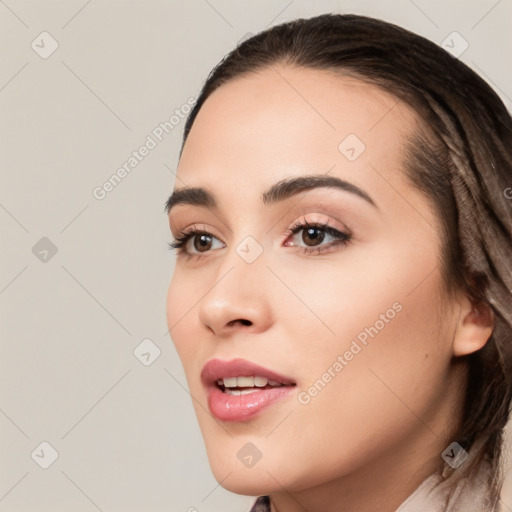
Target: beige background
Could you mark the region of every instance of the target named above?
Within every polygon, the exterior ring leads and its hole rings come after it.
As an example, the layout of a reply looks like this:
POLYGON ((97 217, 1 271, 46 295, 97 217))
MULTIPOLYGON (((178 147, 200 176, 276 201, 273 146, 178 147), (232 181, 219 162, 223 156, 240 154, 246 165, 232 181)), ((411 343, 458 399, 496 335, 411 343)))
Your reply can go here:
MULTIPOLYGON (((0 72, 1 144, 0 223, 2 232, 0 278, 1 377, 0 412, 0 511, 61 511, 90 512, 167 511, 232 512, 246 510, 254 499, 232 495, 217 485, 210 472, 179 361, 166 332, 165 294, 174 263, 166 245, 170 238, 162 204, 173 188, 182 121, 100 201, 93 194, 163 122, 195 94, 212 66, 246 34, 292 18, 332 11, 368 14, 397 23, 440 43, 455 30, 470 44, 460 58, 484 76, 511 108, 512 0, 292 1, 108 1, 102 0, 50 1, 0 0, 1 67, 0 72), (52 448, 39 444, 47 441, 59 456, 46 470, 39 465, 51 462, 52 448), (145 339, 153 340, 140 349, 142 362, 132 352, 145 339), (53 39, 59 46, 49 57, 53 39)), ((508 481, 503 510, 512 511, 512 480, 508 481)))

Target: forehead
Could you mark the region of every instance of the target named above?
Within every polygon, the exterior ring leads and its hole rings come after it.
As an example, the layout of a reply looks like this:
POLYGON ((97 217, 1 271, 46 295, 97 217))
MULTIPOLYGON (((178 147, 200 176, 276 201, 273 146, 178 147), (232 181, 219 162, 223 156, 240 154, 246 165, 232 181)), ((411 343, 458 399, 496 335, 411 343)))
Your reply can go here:
POLYGON ((180 160, 178 175, 190 185, 197 183, 214 185, 219 178, 252 184, 260 189, 262 182, 271 183, 282 177, 304 171, 320 173, 335 168, 335 174, 362 184, 370 164, 384 174, 402 167, 404 138, 412 134, 418 124, 416 113, 393 95, 376 86, 336 72, 276 65, 235 78, 215 90, 202 106, 191 129, 180 160))

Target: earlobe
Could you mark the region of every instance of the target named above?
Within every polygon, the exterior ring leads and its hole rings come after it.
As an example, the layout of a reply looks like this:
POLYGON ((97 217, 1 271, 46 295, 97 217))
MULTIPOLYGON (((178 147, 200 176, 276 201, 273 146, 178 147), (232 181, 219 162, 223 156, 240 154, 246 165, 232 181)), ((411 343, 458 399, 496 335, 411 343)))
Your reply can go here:
POLYGON ((492 333, 494 325, 494 315, 489 305, 481 302, 476 302, 466 297, 462 304, 453 343, 454 356, 462 356, 471 354, 483 348, 489 339, 492 333))

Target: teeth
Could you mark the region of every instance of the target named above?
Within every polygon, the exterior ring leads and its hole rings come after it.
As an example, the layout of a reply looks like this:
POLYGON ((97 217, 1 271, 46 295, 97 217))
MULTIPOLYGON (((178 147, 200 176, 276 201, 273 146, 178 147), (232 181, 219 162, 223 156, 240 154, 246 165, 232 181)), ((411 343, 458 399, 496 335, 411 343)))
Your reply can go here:
POLYGON ((257 377, 254 378, 254 385, 258 387, 265 387, 268 383, 268 379, 266 378, 257 376, 257 377))
POLYGON ((223 379, 223 383, 226 388, 229 387, 237 387, 237 377, 233 377, 229 378, 225 378, 223 379))
POLYGON ((237 377, 237 387, 254 387, 255 377, 249 376, 240 376, 242 377, 237 377))
POLYGON ((235 389, 226 389, 225 392, 226 394, 235 395, 243 395, 253 393, 258 391, 258 389, 254 388, 249 388, 247 389, 243 389, 239 390, 235 389))
POLYGON ((226 388, 245 388, 264 387, 268 385, 273 386, 281 386, 282 384, 278 382, 259 376, 240 376, 238 377, 232 377, 220 379, 216 380, 217 384, 222 385, 226 388))

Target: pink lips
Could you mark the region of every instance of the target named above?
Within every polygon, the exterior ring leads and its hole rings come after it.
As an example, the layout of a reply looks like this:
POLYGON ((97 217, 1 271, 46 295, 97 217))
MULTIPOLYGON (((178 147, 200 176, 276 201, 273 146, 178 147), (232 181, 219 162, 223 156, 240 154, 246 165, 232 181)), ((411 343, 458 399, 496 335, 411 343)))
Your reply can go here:
POLYGON ((207 391, 208 406, 212 414, 219 420, 236 422, 245 421, 251 419, 269 405, 286 397, 293 389, 296 383, 290 378, 282 375, 249 361, 238 358, 228 361, 213 359, 208 361, 201 371, 201 380, 207 391), (217 380, 226 378, 245 377, 263 377, 271 381, 279 382, 282 386, 266 386, 247 394, 237 395, 228 394, 217 384, 217 380))

